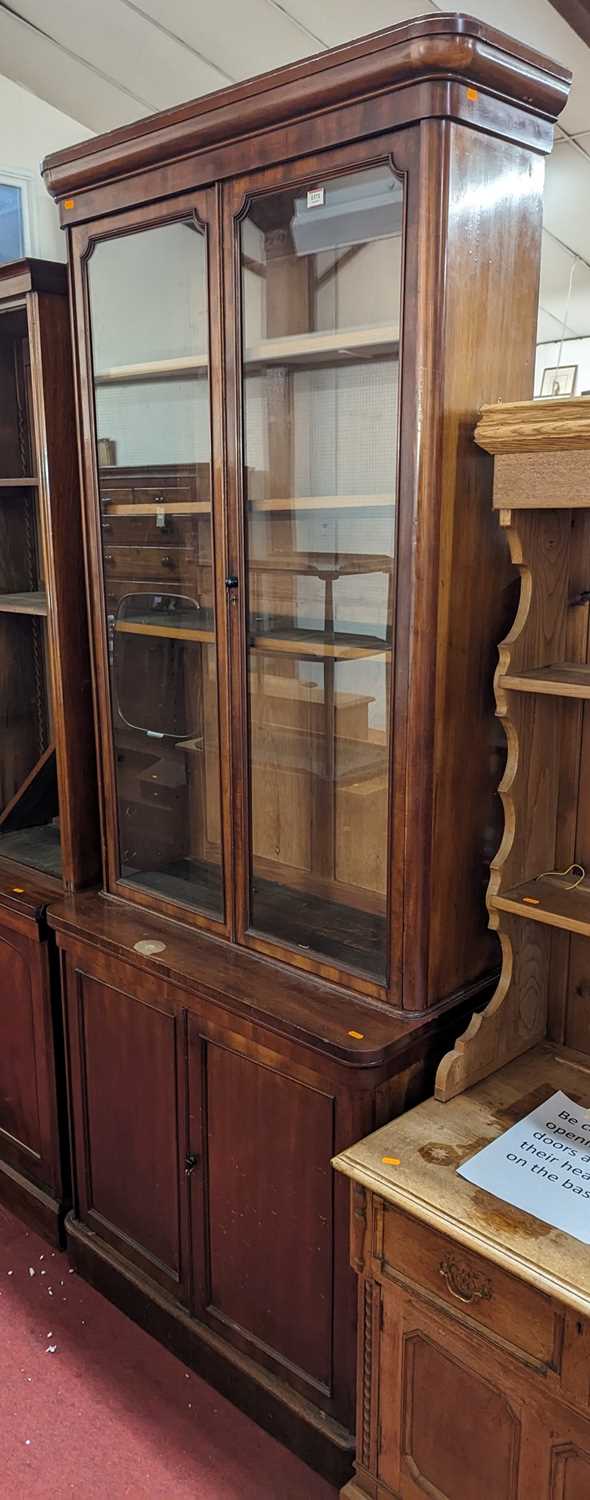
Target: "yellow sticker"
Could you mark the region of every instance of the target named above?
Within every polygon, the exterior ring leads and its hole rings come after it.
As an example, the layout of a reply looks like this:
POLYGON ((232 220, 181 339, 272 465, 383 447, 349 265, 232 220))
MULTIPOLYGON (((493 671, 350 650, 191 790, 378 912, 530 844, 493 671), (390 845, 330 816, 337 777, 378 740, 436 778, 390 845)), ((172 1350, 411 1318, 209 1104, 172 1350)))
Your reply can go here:
POLYGON ((467 98, 471 101, 476 101, 479 96, 477 90, 472 87, 468 87, 466 91, 467 98))
POLYGON ((64 207, 67 211, 73 209, 75 200, 72 198, 68 198, 64 200, 64 207))
POLYGON ((389 1165, 396 1166, 400 1165, 400 1159, 390 1156, 385 1156, 382 1158, 383 1164, 389 1165))
POLYGON ((364 1039, 364 1034, 356 1030, 349 1030, 348 1033, 349 1036, 355 1039, 364 1039))
POLYGON ((13 893, 20 894, 24 894, 25 888, 17 887, 12 887, 13 893))

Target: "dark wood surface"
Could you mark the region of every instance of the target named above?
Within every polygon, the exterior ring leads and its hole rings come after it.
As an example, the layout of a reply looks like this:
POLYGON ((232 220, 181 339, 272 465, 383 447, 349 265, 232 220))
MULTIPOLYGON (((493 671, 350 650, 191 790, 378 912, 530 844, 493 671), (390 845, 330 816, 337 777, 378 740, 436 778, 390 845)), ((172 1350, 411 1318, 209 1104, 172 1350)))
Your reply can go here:
POLYGON ((360 997, 291 970, 287 965, 270 962, 209 936, 202 935, 124 903, 93 893, 80 893, 72 897, 51 901, 47 919, 64 947, 73 942, 91 943, 97 950, 125 960, 137 969, 136 984, 141 984, 143 975, 170 981, 189 992, 196 991, 215 1001, 226 1003, 246 1017, 256 1018, 305 1044, 318 1048, 357 1067, 378 1068, 404 1053, 413 1040, 447 1014, 458 1025, 458 1014, 489 993, 493 975, 481 986, 469 987, 435 1015, 391 1013, 387 1008, 366 1003, 360 997), (163 942, 165 950, 152 958, 136 951, 136 942, 163 942))
MULTIPOLYGON (((47 647, 56 745, 39 758, 32 746, 20 782, 21 795, 12 799, 9 825, 19 824, 0 847, 0 935, 2 1011, 0 1058, 0 1192, 2 1199, 56 1239, 70 1192, 66 1157, 65 1086, 55 943, 43 920, 48 901, 62 890, 98 877, 99 844, 92 720, 92 707, 81 538, 81 520, 66 266, 42 261, 25 260, 0 266, 0 318, 15 322, 12 302, 17 297, 30 357, 30 378, 26 383, 28 431, 23 453, 16 412, 4 401, 2 423, 3 458, 35 478, 31 504, 38 508, 38 537, 50 602, 47 647), (50 832, 41 851, 35 842, 32 807, 34 800, 43 805, 43 822, 50 832), (24 863, 37 855, 57 873, 52 874, 24 863), (63 880, 59 870, 58 826, 49 821, 59 812, 63 880)), ((23 617, 2 617, 16 622, 10 641, 19 648, 9 668, 20 677, 21 714, 17 727, 20 733, 30 717, 33 697, 33 637, 23 635, 23 617)), ((23 516, 4 491, 0 507, 5 524, 2 534, 2 567, 9 568, 23 516)), ((9 674, 3 672, 0 720, 10 726, 9 674)), ((9 752, 8 733, 0 745, 0 763, 9 752)))
MULTIPOLYGON (((526 78, 526 105, 548 119, 554 119, 566 101, 572 74, 540 54, 470 16, 444 15, 407 22, 257 77, 142 120, 49 156, 44 163, 44 178, 51 194, 60 199, 82 188, 155 163, 158 167, 182 154, 195 153, 214 143, 218 149, 228 140, 301 116, 386 87, 390 92, 422 79, 459 77, 491 94, 497 91, 523 109, 523 73, 526 78)), ((76 222, 76 202, 63 211, 67 222, 76 222)))
POLYGON ((22 296, 30 292, 67 294, 68 286, 67 264, 35 258, 27 258, 17 261, 6 262, 0 265, 0 298, 10 299, 22 296))
MULTIPOLYGON (((50 918, 63 954, 76 1183, 70 1241, 79 1266, 142 1322, 190 1357, 238 1401, 335 1477, 349 1466, 354 1380, 354 1321, 346 1249, 346 1204, 340 1184, 328 1189, 328 1155, 431 1092, 434 1065, 469 1007, 488 996, 498 961, 485 927, 482 872, 496 837, 493 794, 499 775, 488 680, 510 575, 491 521, 491 467, 469 444, 477 404, 530 391, 539 267, 543 155, 551 146, 553 121, 566 99, 569 75, 469 18, 433 16, 352 44, 61 153, 46 165, 46 181, 69 225, 101 796, 109 897, 78 894, 51 904, 50 918), (393 743, 388 901, 392 935, 387 986, 250 931, 248 912, 245 615, 224 578, 244 577, 238 232, 252 199, 386 161, 404 176, 406 203, 397 589, 392 679, 393 743), (191 215, 208 225, 211 323, 215 580, 219 650, 225 921, 217 924, 179 909, 118 879, 91 358, 87 268, 100 241, 191 215), (166 945, 158 956, 136 951, 145 940, 166 945)), ((294 334, 305 327, 301 286, 291 312, 294 334)), ((286 475, 288 450, 273 438, 273 463, 286 475)))
MULTIPOLYGON (((272 1015, 270 1007, 208 990, 208 964, 182 983, 152 960, 140 960, 129 944, 105 945, 99 920, 101 909, 117 926, 137 918, 102 897, 79 897, 77 933, 70 902, 67 929, 60 927, 75 1168, 74 1216, 68 1231, 75 1259, 93 1279, 146 1327, 165 1331, 166 1341, 247 1409, 339 1483, 350 1473, 355 1341, 351 1276, 347 1254, 347 1190, 343 1180, 331 1181, 330 1156, 431 1090, 436 1063, 457 1030, 457 1013, 412 1025, 403 1021, 390 1057, 343 1056, 323 1037, 314 1039, 300 1026, 272 1015), (284 1295, 287 1267, 291 1294, 284 1295)), ((194 961, 196 948, 232 951, 209 937, 182 934, 194 961)), ((147 934, 171 935, 173 925, 150 918, 147 934)), ((370 1021, 371 1008, 356 1001, 350 1019, 370 1021)), ((268 977, 269 964, 251 958, 252 967, 268 977)), ((309 982, 291 975, 291 983, 309 988, 309 982)))
POLYGON ((18 910, 10 912, 0 903, 0 993, 3 1002, 0 1011, 0 1199, 58 1242, 68 1185, 58 1090, 62 1080, 63 1063, 61 1030, 55 1009, 48 935, 39 920, 37 911, 23 909, 22 900, 18 910))

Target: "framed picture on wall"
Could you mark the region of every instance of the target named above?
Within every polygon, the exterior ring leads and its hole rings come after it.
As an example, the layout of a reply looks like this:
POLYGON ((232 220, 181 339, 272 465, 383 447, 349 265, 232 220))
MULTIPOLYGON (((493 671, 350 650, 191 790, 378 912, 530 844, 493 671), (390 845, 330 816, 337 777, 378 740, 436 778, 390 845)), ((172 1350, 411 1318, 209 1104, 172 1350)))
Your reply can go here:
POLYGON ((578 368, 576 364, 567 366, 546 368, 543 373, 540 393, 540 397, 559 397, 568 396, 574 394, 578 368))

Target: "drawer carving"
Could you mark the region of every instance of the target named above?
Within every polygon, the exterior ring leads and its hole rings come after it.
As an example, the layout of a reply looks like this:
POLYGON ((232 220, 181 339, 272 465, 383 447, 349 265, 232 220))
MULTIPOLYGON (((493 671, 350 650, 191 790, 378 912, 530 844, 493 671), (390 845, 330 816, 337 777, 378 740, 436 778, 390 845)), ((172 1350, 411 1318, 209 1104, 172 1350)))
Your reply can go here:
POLYGON ((466 1304, 470 1304, 482 1300, 491 1300, 493 1294, 491 1282, 483 1278, 469 1266, 457 1260, 452 1255, 447 1255, 440 1262, 440 1273, 450 1293, 460 1301, 466 1304))

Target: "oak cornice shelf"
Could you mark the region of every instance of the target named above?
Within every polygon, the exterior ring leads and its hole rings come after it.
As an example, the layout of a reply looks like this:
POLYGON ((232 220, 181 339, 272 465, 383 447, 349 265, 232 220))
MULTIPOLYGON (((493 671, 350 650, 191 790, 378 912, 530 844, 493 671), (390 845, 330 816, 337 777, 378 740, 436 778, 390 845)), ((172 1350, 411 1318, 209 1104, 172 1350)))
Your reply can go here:
POLYGON ((568 879, 540 877, 500 894, 490 897, 490 908, 507 912, 543 924, 590 937, 590 887, 585 884, 568 888, 568 879))
POLYGON ((48 603, 47 596, 42 592, 31 592, 29 593, 17 593, 0 595, 0 613, 11 613, 34 616, 48 616, 48 603))
POLYGON ((562 663, 562 664, 531 669, 519 672, 514 671, 499 675, 497 687, 527 693, 533 693, 583 700, 590 699, 590 665, 579 663, 562 663))

